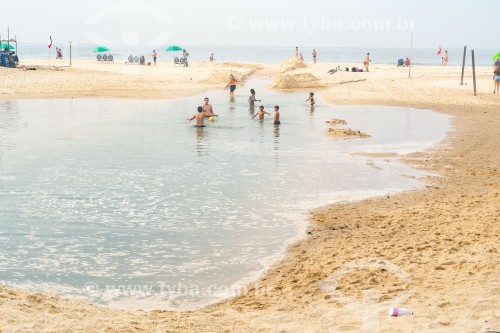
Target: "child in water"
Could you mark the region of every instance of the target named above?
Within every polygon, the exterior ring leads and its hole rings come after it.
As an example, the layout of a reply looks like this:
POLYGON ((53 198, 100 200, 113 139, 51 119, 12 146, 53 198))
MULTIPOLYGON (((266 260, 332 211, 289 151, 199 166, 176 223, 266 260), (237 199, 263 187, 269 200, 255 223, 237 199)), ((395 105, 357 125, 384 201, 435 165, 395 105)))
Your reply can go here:
POLYGON ((265 114, 270 115, 268 112, 264 111, 264 106, 260 106, 259 108, 259 112, 252 117, 253 120, 257 115, 259 118, 259 120, 263 120, 265 114))
POLYGON ((255 94, 256 96, 256 93, 254 89, 251 89, 250 92, 251 92, 251 96, 248 99, 249 104, 250 106, 254 106, 254 105, 256 101, 261 102, 261 100, 257 100, 255 94))
POLYGON ((280 125, 280 118, 279 107, 277 104, 274 108, 274 125, 280 125))
POLYGON ((305 102, 310 101, 310 105, 313 106, 315 105, 314 93, 312 92, 310 92, 310 97, 306 100, 307 101, 305 102))

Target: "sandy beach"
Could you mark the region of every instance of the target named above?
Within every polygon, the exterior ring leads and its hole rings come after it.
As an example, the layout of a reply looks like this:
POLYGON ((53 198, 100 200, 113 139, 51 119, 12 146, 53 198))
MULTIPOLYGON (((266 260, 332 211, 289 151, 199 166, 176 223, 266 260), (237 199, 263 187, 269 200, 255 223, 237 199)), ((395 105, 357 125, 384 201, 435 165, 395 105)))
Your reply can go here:
MULTIPOLYGON (((430 109, 452 115, 453 130, 435 149, 399 157, 405 162, 435 175, 426 179, 425 188, 391 196, 321 207, 311 213, 312 224, 306 238, 290 246, 286 258, 271 268, 257 283, 264 292, 252 289, 246 294, 197 311, 175 312, 162 310, 148 311, 126 311, 101 307, 81 301, 48 294, 34 293, 0 286, 0 332, 317 332, 359 332, 379 329, 383 332, 475 332, 500 331, 500 284, 498 247, 500 232, 500 96, 493 94, 492 67, 476 67, 478 95, 474 97, 470 67, 466 69, 465 85, 460 85, 461 67, 412 66, 410 79, 407 69, 389 65, 371 64, 369 73, 327 72, 338 65, 321 63, 302 66, 291 60, 279 65, 258 64, 193 62, 186 68, 163 62, 155 66, 133 66, 77 61, 73 67, 44 67, 43 62, 25 60, 19 69, 0 68, 0 75, 7 84, 0 85, 0 101, 17 99, 97 97, 102 98, 168 99, 192 95, 211 89, 223 89, 231 72, 241 81, 253 75, 271 78, 274 89, 313 91, 331 104, 388 105, 430 109), (415 313, 411 316, 392 317, 387 314, 390 306, 409 308, 415 313)), ((345 68, 361 64, 340 64, 345 68)))

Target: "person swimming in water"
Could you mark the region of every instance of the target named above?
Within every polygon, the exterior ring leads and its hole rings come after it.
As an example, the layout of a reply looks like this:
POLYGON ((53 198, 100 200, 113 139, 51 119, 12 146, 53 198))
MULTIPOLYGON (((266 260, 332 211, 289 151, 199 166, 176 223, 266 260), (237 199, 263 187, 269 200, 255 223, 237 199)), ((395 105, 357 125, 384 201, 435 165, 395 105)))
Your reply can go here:
POLYGON ((261 100, 257 100, 256 97, 256 93, 254 89, 251 89, 250 92, 251 92, 251 96, 248 99, 249 105, 253 107, 256 101, 261 102, 261 100))
POLYGON ((252 118, 253 120, 256 116, 260 117, 257 119, 262 120, 263 120, 265 115, 265 114, 270 115, 269 113, 264 110, 264 106, 261 105, 259 108, 259 112, 255 114, 252 118))
POLYGON ((198 113, 189 118, 187 118, 188 121, 192 121, 192 120, 196 119, 196 122, 195 127, 206 127, 204 123, 204 119, 210 117, 203 113, 203 109, 202 106, 198 106, 197 110, 198 112, 198 113))
POLYGON ((279 107, 277 104, 274 108, 274 125, 280 125, 280 116, 279 107))
POLYGON ((315 105, 314 93, 312 92, 310 92, 310 96, 306 101, 306 102, 310 101, 310 103, 311 107, 315 105))

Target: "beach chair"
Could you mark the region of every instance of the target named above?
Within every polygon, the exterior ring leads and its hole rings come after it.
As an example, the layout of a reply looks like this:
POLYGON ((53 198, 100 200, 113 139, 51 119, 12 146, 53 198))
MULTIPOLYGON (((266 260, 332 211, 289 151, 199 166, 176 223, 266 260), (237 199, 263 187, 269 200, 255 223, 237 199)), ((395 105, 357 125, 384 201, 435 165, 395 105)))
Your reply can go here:
POLYGON ((139 64, 139 59, 136 55, 133 59, 133 63, 135 64, 139 64))
POLYGON ((102 55, 100 54, 97 55, 97 59, 98 63, 100 61, 102 61, 102 55))
POLYGON ((403 67, 404 65, 404 59, 400 58, 402 59, 398 59, 397 67, 403 67))
POLYGON ((174 64, 177 65, 180 63, 180 59, 177 57, 175 57, 174 60, 174 64))
POLYGON ((108 60, 108 57, 105 53, 102 58, 102 61, 105 62, 108 60))
POLYGON ((114 64, 114 57, 111 55, 109 55, 108 58, 108 62, 113 62, 114 64))

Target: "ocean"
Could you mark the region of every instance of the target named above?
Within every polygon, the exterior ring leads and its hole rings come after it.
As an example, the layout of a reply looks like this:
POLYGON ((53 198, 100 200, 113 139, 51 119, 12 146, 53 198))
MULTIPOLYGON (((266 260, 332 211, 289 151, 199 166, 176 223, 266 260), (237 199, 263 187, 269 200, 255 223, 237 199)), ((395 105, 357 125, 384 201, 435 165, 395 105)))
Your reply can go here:
MULTIPOLYGON (((295 46, 287 47, 272 47, 252 46, 248 47, 232 46, 216 46, 212 47, 202 46, 184 46, 188 52, 192 61, 208 61, 211 53, 214 53, 216 61, 231 61, 278 64, 287 58, 295 57, 295 46)), ((370 51, 372 64, 397 64, 397 59, 410 57, 410 48, 347 48, 320 47, 316 48, 318 54, 317 61, 341 65, 352 63, 362 63, 366 53, 370 51)), ((21 43, 18 48, 19 59, 46 59, 49 55, 47 45, 43 43, 21 43)), ((125 61, 130 54, 138 56, 144 55, 148 61, 152 61, 151 50, 140 47, 118 45, 110 47, 111 51, 106 53, 114 55, 115 61, 125 61)), ((441 55, 437 56, 437 49, 417 48, 413 50, 413 65, 419 65, 432 66, 441 64, 441 55)), ((91 60, 96 58, 96 53, 91 52, 96 45, 72 42, 72 55, 74 59, 91 60)), ((479 49, 475 51, 476 65, 481 66, 492 65, 492 57, 498 50, 479 49)), ((448 49, 449 59, 449 65, 461 65, 463 57, 463 48, 459 49, 448 49)), ((157 48, 159 61, 171 59, 175 56, 180 56, 182 52, 165 52, 164 50, 167 46, 157 48)), ((52 48, 58 47, 62 49, 64 58, 69 57, 69 43, 55 43, 52 48)), ((311 61, 312 48, 298 48, 304 57, 306 62, 311 61)), ((471 56, 470 49, 467 49, 466 64, 471 65, 471 56)), ((55 58, 55 49, 52 49, 52 58, 55 58)))

